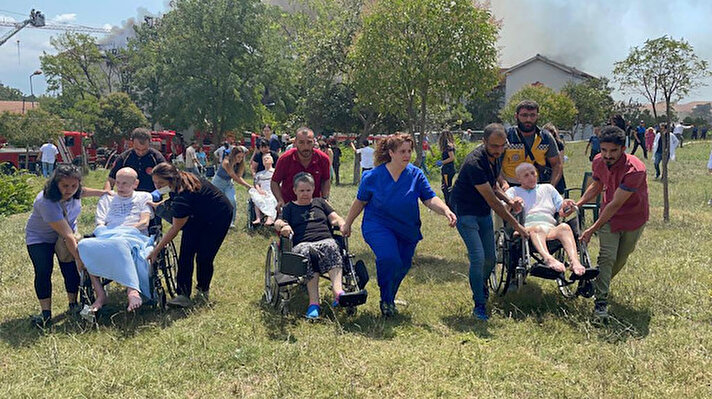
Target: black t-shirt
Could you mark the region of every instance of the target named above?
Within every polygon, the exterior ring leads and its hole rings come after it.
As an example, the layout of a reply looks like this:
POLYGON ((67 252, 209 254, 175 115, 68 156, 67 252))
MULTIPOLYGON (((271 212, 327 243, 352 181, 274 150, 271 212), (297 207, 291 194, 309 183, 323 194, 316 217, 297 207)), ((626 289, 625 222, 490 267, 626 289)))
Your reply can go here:
POLYGON ((321 198, 314 198, 310 205, 298 205, 294 202, 290 202, 283 208, 281 219, 287 222, 291 227, 294 233, 293 240, 295 246, 301 242, 313 242, 331 238, 332 234, 329 225, 328 215, 334 211, 327 201, 321 198))
POLYGON ((232 218, 232 206, 225 194, 205 179, 200 179, 201 187, 197 192, 184 191, 179 193, 171 193, 172 203, 172 215, 176 218, 181 218, 190 217, 186 227, 193 228, 203 226, 211 226, 229 224, 232 218))
POLYGON ((153 148, 149 148, 147 153, 140 158, 131 148, 118 156, 109 174, 110 178, 115 179, 118 171, 124 167, 130 167, 136 171, 138 175, 139 184, 136 190, 139 191, 151 192, 155 190, 155 187, 151 177, 152 168, 159 164, 166 161, 163 155, 158 151, 153 148))
MULTIPOLYGON (((257 163, 257 167, 256 172, 259 172, 266 169, 265 168, 262 159, 263 155, 264 155, 261 151, 257 151, 253 157, 253 161, 257 163)), ((277 153, 273 151, 268 152, 270 153, 273 159, 273 165, 276 165, 279 157, 277 153)))
MULTIPOLYGON (((444 174, 454 174, 455 172, 455 161, 446 164, 443 164, 442 167, 441 172, 444 174)), ((440 158, 444 161, 449 158, 449 152, 454 152, 455 150, 456 149, 452 146, 448 145, 446 149, 442 151, 442 158, 440 158)))
POLYGON ((496 183, 496 179, 501 170, 501 164, 500 159, 495 159, 494 164, 490 163, 486 150, 485 145, 481 145, 467 155, 461 168, 454 186, 452 194, 453 202, 457 215, 466 215, 485 216, 489 214, 491 209, 485 200, 475 187, 477 185, 488 183, 493 187, 496 183))
POLYGON ((340 163, 341 150, 338 145, 335 145, 331 147, 333 154, 333 165, 339 165, 340 163))

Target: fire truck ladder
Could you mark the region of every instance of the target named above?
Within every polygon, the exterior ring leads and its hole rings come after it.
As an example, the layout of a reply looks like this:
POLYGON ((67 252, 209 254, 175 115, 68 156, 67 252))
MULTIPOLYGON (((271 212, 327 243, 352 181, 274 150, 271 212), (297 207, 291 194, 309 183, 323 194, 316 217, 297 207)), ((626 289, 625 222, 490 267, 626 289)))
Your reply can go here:
POLYGON ((57 147, 64 163, 72 163, 73 159, 73 157, 68 149, 65 144, 64 138, 63 136, 57 139, 57 147))

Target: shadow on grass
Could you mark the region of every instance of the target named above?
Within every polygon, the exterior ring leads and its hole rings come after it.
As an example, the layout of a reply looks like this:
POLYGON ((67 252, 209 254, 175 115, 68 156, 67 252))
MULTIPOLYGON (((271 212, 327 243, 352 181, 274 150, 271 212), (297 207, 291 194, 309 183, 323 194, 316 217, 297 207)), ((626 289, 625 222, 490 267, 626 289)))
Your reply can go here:
MULTIPOLYGON (((464 314, 460 313, 449 315, 441 318, 442 322, 452 330, 462 333, 474 333, 477 337, 485 339, 488 338, 492 338, 493 334, 489 331, 490 323, 477 320, 474 317, 471 313, 464 314)), ((467 343, 467 339, 461 343, 463 343, 467 343)))
MULTIPOLYGON (((43 335, 52 333, 57 334, 79 334, 90 333, 99 329, 112 329, 125 338, 133 337, 147 328, 167 328, 175 321, 200 310, 202 306, 196 306, 189 310, 171 309, 162 310, 151 305, 144 305, 138 311, 130 313, 125 310, 126 303, 118 300, 115 302, 108 302, 97 315, 96 323, 92 323, 83 319, 78 315, 70 315, 63 313, 53 317, 51 326, 45 329, 38 329, 32 325, 29 316, 8 320, 0 324, 0 339, 12 346, 17 348, 30 346, 43 335)), ((119 295, 111 295, 115 297, 119 295)))
POLYGON ((425 255, 427 256, 415 256, 413 260, 413 266, 406 277, 414 280, 418 283, 426 283, 430 282, 435 283, 468 281, 468 270, 469 266, 463 261, 451 261, 446 259, 425 255))

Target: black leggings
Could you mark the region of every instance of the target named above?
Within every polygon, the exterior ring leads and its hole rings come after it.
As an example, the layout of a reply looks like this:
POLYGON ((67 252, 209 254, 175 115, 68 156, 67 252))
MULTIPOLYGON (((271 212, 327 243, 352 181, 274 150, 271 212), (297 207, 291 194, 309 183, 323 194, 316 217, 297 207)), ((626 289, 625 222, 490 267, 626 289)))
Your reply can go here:
MULTIPOLYGON (((34 281, 35 290, 38 300, 51 299, 52 287, 51 277, 54 263, 54 243, 41 243, 26 246, 33 265, 35 274, 34 281)), ((77 294, 78 290, 80 278, 77 270, 76 263, 74 261, 66 263, 59 262, 61 272, 64 279, 66 293, 77 294)))
POLYGON ((213 263, 217 253, 228 231, 231 219, 231 216, 225 216, 225 222, 218 224, 208 224, 197 226, 186 226, 183 231, 178 262, 177 283, 177 290, 179 295, 191 296, 192 277, 194 266, 194 260, 197 265, 196 269, 197 287, 202 291, 209 291, 211 280, 213 275, 214 267, 213 263))
POLYGON ((335 163, 331 166, 333 166, 334 172, 336 185, 339 185, 340 183, 340 172, 339 174, 340 165, 339 163, 335 163))
POLYGON ((453 181, 455 174, 454 170, 451 172, 447 172, 441 173, 442 184, 441 187, 445 199, 445 203, 450 207, 450 197, 453 181))
MULTIPOLYGON (((645 144, 641 144, 637 141, 634 141, 634 145, 632 150, 630 154, 635 155, 635 153, 639 146, 642 149, 644 157, 646 160, 648 158, 647 151, 645 144)), ((644 143, 645 141, 643 140, 642 142, 644 143)))

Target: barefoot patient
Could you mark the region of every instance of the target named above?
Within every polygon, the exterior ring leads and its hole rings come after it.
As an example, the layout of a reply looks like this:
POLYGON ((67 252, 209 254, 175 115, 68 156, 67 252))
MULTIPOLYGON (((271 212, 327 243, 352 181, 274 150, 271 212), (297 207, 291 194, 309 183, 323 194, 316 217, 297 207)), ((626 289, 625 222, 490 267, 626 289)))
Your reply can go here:
POLYGON ((573 273, 579 276, 584 274, 585 269, 580 262, 572 229, 567 223, 562 223, 557 226, 554 215, 557 211, 563 217, 572 212, 575 202, 569 199, 564 200, 551 184, 537 184, 537 171, 531 163, 522 163, 515 170, 516 176, 521 186, 509 188, 506 193, 512 199, 522 204, 524 215, 524 225, 530 235, 531 240, 536 249, 542 256, 547 266, 561 273, 565 270, 565 265, 551 255, 546 245, 546 240, 557 240, 561 242, 570 260, 573 273))
POLYGON ((96 300, 90 307, 92 312, 99 310, 106 302, 106 294, 99 277, 107 278, 127 287, 128 311, 133 311, 142 305, 141 293, 150 298, 151 294, 148 285, 148 267, 141 253, 152 250, 152 242, 148 235, 148 227, 152 212, 148 202, 152 200, 151 193, 134 191, 138 184, 138 176, 134 169, 127 167, 119 170, 116 175, 115 196, 103 195, 97 204, 95 237, 81 240, 79 244, 79 253, 89 273, 96 296, 96 300))

